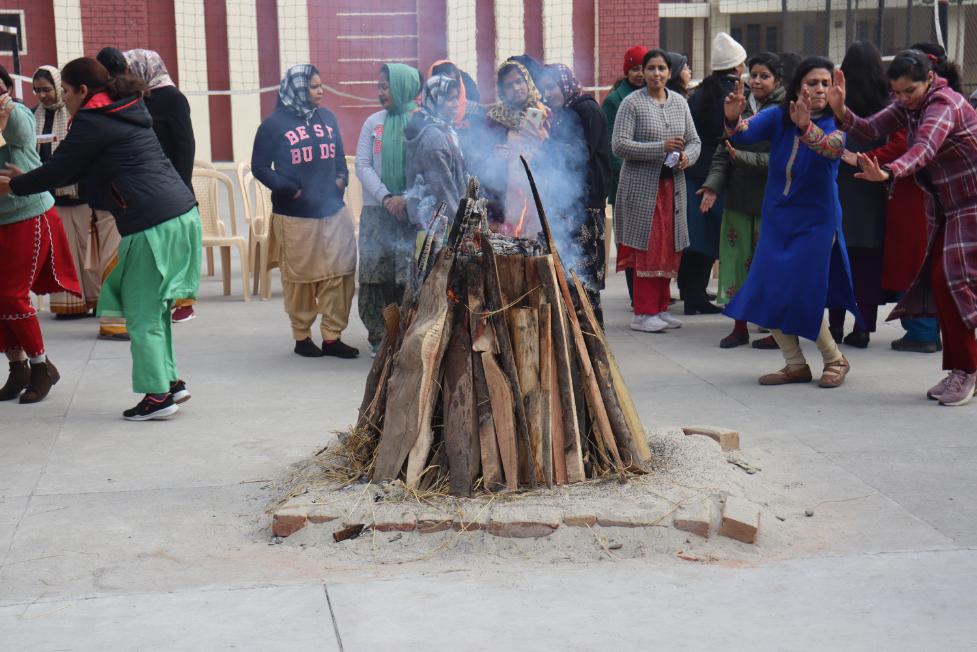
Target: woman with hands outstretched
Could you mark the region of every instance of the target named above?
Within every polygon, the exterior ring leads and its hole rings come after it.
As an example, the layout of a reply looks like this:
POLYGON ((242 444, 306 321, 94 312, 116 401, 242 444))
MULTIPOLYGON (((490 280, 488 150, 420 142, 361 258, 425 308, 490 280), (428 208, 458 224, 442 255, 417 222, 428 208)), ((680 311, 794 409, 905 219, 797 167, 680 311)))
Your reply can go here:
POLYGON ((841 214, 836 182, 839 160, 844 150, 844 134, 837 130, 828 106, 828 93, 832 86, 833 63, 815 56, 801 62, 780 106, 756 114, 748 120, 741 119, 748 99, 740 82, 723 104, 727 131, 734 148, 768 140, 771 145, 768 172, 762 207, 763 226, 747 280, 725 309, 728 316, 770 328, 787 364, 779 371, 761 376, 759 382, 765 386, 812 381, 812 374, 800 346, 798 335, 815 341, 825 365, 818 385, 827 389, 842 385, 850 367, 831 337, 824 314, 825 307, 845 308, 858 317, 841 226, 841 214))
POLYGON ((972 400, 977 382, 977 341, 974 333, 977 326, 977 163, 977 114, 964 97, 950 88, 947 81, 933 72, 937 57, 916 50, 906 50, 895 56, 886 73, 895 102, 870 117, 860 117, 845 106, 846 88, 844 76, 837 77, 829 92, 829 103, 843 130, 870 140, 906 129, 908 149, 903 155, 887 164, 880 164, 876 157, 860 154, 856 160, 861 168, 857 178, 878 182, 913 176, 927 194, 926 209, 929 231, 926 257, 918 275, 889 318, 938 316, 943 334, 943 368, 950 373, 926 393, 929 398, 939 400, 942 405, 962 405, 972 400))

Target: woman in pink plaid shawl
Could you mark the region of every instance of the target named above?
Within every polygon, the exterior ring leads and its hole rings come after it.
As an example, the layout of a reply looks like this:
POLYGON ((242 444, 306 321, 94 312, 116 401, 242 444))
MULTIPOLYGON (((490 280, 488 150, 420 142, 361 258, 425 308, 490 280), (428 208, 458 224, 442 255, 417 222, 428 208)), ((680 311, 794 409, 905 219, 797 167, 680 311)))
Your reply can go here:
POLYGON ((908 151, 893 162, 881 166, 874 157, 859 153, 858 161, 862 170, 856 177, 879 182, 915 175, 916 183, 925 190, 929 237, 926 258, 909 290, 888 319, 938 315, 944 338, 943 366, 950 374, 928 391, 927 396, 943 405, 963 405, 973 398, 977 381, 977 341, 974 336, 977 325, 977 113, 965 98, 950 88, 946 80, 933 73, 937 58, 917 50, 907 50, 898 54, 891 63, 887 74, 895 102, 869 118, 858 117, 845 107, 845 79, 840 70, 829 93, 829 102, 842 129, 867 140, 878 139, 902 129, 907 129, 908 151))

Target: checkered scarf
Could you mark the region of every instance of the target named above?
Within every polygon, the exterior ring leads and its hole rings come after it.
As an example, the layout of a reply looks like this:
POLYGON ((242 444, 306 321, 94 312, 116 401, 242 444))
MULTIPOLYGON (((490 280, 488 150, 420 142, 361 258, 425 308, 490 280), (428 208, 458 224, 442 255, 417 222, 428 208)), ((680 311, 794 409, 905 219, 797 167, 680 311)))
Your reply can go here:
POLYGON ((564 64, 550 64, 545 66, 544 73, 555 78, 561 88, 564 99, 563 107, 567 107, 582 94, 582 88, 572 69, 564 64))
POLYGON ((439 125, 449 126, 454 116, 443 116, 442 111, 442 104, 451 91, 459 87, 460 81, 444 75, 435 75, 428 79, 424 86, 422 109, 432 122, 439 125))
POLYGON ((310 121, 317 107, 309 100, 309 87, 311 76, 319 74, 319 70, 312 64, 298 64, 289 68, 281 82, 279 92, 279 103, 306 121, 310 121))

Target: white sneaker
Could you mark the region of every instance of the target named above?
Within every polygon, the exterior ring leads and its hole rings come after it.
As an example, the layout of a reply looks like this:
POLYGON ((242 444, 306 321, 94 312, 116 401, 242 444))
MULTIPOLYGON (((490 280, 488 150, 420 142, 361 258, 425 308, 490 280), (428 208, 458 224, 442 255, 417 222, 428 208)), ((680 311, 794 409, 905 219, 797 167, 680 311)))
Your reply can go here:
POLYGON ((633 330, 644 332, 659 332, 668 328, 668 324, 656 315, 634 315, 629 327, 633 330))
POLYGON ((657 319, 658 318, 666 323, 668 328, 680 328, 682 325, 682 321, 674 317, 671 313, 667 311, 663 311, 657 315, 657 319))

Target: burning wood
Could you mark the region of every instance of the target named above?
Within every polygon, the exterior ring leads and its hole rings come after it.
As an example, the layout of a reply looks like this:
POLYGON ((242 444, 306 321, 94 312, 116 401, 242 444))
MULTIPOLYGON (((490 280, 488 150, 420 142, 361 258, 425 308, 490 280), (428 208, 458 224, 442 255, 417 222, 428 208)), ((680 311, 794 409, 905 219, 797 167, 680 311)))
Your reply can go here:
MULTIPOLYGON (((650 453, 637 413, 585 293, 574 273, 565 274, 531 173, 525 165, 543 233, 543 242, 488 232, 485 202, 477 198, 478 183, 473 179, 450 227, 436 215, 419 261, 417 286, 408 289, 401 307, 388 306, 386 333, 369 375, 357 425, 344 442, 343 452, 350 466, 374 481, 404 480, 411 487, 447 486, 453 494, 570 483, 611 474, 643 472, 650 453)), ((528 200, 519 223, 526 217, 528 200)))

